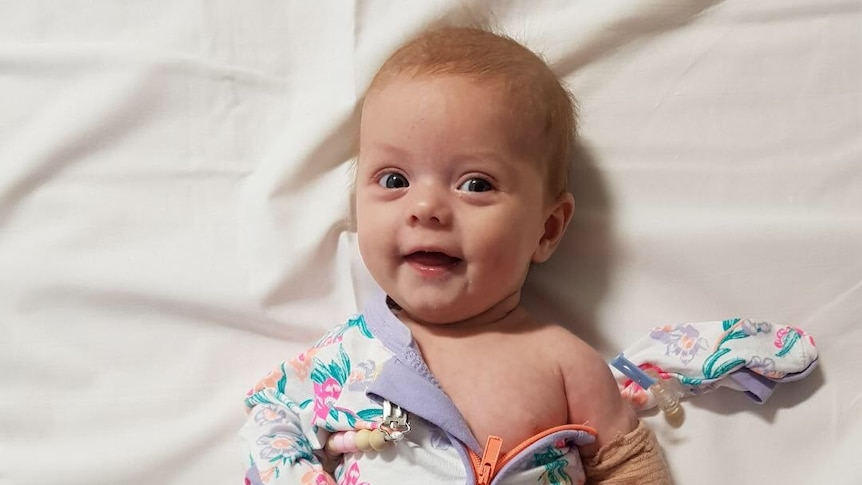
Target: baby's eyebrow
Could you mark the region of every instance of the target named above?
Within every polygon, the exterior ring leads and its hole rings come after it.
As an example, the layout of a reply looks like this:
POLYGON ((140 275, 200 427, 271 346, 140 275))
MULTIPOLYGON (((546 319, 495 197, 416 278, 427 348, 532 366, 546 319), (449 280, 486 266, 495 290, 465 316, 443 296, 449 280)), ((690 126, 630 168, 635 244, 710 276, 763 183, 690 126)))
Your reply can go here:
POLYGON ((492 166, 496 169, 511 173, 511 172, 516 171, 516 167, 520 160, 491 151, 483 151, 481 152, 474 152, 460 155, 456 155, 454 159, 460 164, 466 164, 473 163, 482 166, 492 166))
POLYGON ((467 154, 458 155, 454 158, 458 161, 472 161, 491 162, 501 164, 506 164, 507 162, 506 157, 502 157, 498 154, 494 152, 472 152, 467 154))
POLYGON ((383 153, 389 155, 400 158, 408 157, 408 152, 404 149, 390 143, 384 142, 376 142, 371 144, 369 148, 383 153))

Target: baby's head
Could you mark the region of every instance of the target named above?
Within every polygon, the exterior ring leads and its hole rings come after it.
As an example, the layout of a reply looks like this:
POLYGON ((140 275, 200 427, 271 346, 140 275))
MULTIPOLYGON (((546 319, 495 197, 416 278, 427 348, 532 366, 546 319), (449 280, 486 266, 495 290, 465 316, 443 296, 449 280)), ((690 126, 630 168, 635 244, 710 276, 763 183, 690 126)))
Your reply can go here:
POLYGON ((397 77, 417 78, 447 76, 463 76, 488 87, 500 89, 500 101, 514 116, 513 133, 530 153, 532 162, 545 168, 548 196, 552 199, 568 190, 569 159, 576 135, 575 105, 571 95, 544 61, 533 52, 510 38, 477 28, 445 28, 429 31, 402 46, 386 60, 373 79, 368 91, 369 98, 397 77))
POLYGON ((575 206, 567 189, 568 159, 575 131, 572 99, 545 63, 532 52, 510 39, 477 29, 445 29, 426 33, 395 52, 385 63, 372 82, 362 111, 359 154, 356 170, 356 218, 360 253, 373 278, 412 320, 435 324, 494 319, 493 315, 503 315, 517 306, 530 263, 546 261, 557 247, 575 206))

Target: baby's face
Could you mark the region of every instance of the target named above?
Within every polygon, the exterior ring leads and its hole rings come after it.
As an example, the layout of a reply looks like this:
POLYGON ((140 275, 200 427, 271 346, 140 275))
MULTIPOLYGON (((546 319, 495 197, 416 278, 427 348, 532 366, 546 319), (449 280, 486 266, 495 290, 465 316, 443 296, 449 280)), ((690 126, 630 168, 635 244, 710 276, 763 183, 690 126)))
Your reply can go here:
POLYGON ((518 132, 516 118, 502 96, 502 88, 453 75, 430 77, 396 77, 369 95, 363 110, 356 184, 356 210, 359 245, 364 262, 381 288, 415 319, 431 323, 458 322, 478 315, 521 291, 530 263, 536 256, 548 209, 542 168, 530 159, 530 153, 518 132))

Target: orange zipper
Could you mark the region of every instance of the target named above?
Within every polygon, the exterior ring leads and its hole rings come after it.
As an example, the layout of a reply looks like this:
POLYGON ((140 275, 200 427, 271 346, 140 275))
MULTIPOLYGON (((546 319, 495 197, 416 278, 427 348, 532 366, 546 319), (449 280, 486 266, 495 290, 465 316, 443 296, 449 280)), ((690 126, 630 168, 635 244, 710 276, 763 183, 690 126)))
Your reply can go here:
POLYGON ((488 437, 481 459, 476 453, 469 449, 467 450, 472 463, 476 485, 489 485, 495 476, 496 472, 521 452, 536 442, 552 434, 562 431, 570 430, 583 431, 596 436, 596 429, 583 425, 572 424, 554 427, 533 436, 521 443, 501 457, 502 439, 492 435, 488 437))

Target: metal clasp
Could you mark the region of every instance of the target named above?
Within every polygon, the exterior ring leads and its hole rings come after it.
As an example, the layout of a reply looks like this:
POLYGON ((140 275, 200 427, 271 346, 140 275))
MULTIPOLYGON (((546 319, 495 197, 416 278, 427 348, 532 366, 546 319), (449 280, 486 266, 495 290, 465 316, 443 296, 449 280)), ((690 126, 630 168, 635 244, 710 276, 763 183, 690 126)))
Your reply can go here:
POLYGON ((408 414, 399 405, 393 405, 389 400, 383 400, 383 420, 380 428, 383 432, 387 441, 399 441, 403 439, 405 434, 410 431, 410 425, 408 421, 408 414))

